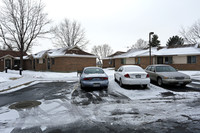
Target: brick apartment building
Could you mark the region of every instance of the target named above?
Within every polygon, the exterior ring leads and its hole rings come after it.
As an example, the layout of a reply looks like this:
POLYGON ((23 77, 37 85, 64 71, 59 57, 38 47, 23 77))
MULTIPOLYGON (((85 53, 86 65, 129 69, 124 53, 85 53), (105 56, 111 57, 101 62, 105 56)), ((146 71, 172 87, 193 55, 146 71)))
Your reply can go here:
MULTIPOLYGON (((28 70, 45 71, 67 72, 82 70, 84 67, 91 66, 96 66, 96 56, 93 55, 82 50, 79 47, 75 46, 74 47, 62 48, 58 49, 54 49, 42 51, 38 53, 31 55, 24 54, 24 67, 23 65, 24 70, 28 70)), ((0 51, 0 71, 3 71, 6 67, 9 69, 18 69, 19 67, 18 68, 20 62, 19 57, 19 52, 13 51, 0 51)))
MULTIPOLYGON (((185 45, 177 47, 173 47, 153 48, 151 50, 151 64, 168 64, 180 70, 200 70, 200 47, 198 44, 195 44, 191 45, 185 45)), ((149 53, 149 49, 138 49, 140 50, 131 49, 125 53, 108 58, 104 59, 103 60, 103 67, 112 66, 117 70, 121 65, 138 65, 142 67, 142 68, 146 68, 150 63, 149 53), (110 64, 113 62, 114 62, 114 64, 110 64), (110 62, 108 61, 109 59, 110 61, 110 62)))
MULTIPOLYGON (((0 71, 2 71, 6 69, 4 68, 13 69, 19 69, 20 63, 20 52, 16 51, 2 50, 0 50, 0 71)), ((26 69, 27 66, 26 66, 28 58, 28 57, 26 53, 22 54, 24 55, 24 68, 26 69)))
POLYGON ((85 67, 90 66, 96 66, 96 56, 93 55, 82 50, 78 47, 77 46, 73 46, 73 47, 64 48, 48 50, 42 51, 38 53, 31 55, 30 58, 32 66, 33 67, 28 69, 39 71, 49 71, 68 72, 81 70, 85 67))

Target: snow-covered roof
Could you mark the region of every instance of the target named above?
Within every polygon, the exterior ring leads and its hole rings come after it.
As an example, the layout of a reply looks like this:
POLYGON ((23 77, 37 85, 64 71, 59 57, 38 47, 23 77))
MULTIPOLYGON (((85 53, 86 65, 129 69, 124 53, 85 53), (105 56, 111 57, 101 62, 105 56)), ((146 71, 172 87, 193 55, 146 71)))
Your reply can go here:
MULTIPOLYGON (((112 57, 114 58, 128 58, 132 57, 145 56, 149 56, 149 49, 132 49, 127 52, 123 54, 112 57)), ((151 55, 153 56, 157 50, 157 47, 152 47, 151 50, 151 55)))
POLYGON ((79 48, 76 46, 71 46, 73 47, 68 47, 56 49, 52 49, 39 52, 40 53, 33 54, 33 58, 43 58, 46 54, 49 57, 84 57, 95 58, 97 57, 93 55, 83 51, 79 48), (81 53, 71 52, 72 53, 67 52, 71 50, 80 51, 81 51, 81 53))
MULTIPOLYGON (((29 58, 29 56, 23 56, 23 60, 28 60, 29 58)), ((13 59, 20 60, 20 57, 13 57, 15 58, 13 59)))
MULTIPOLYGON (((200 49, 198 44, 194 45, 185 45, 177 47, 171 48, 164 47, 164 48, 159 49, 156 47, 152 47, 151 50, 151 55, 154 56, 164 56, 177 55, 181 56, 182 55, 200 55, 200 49)), ((127 52, 123 54, 114 56, 115 57, 110 57, 107 59, 118 58, 125 58, 138 57, 149 56, 149 49, 132 49, 127 52)))
POLYGON ((155 54, 156 56, 169 55, 200 55, 200 48, 198 48, 198 43, 197 45, 189 47, 172 48, 165 48, 158 50, 155 54))

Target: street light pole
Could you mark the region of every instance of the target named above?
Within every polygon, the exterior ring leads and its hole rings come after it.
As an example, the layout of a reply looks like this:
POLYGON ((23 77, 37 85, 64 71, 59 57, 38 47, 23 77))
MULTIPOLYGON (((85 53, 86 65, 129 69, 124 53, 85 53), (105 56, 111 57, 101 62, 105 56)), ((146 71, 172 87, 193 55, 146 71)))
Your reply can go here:
POLYGON ((153 33, 155 32, 150 32, 149 35, 149 52, 150 64, 151 66, 151 35, 155 34, 153 33))

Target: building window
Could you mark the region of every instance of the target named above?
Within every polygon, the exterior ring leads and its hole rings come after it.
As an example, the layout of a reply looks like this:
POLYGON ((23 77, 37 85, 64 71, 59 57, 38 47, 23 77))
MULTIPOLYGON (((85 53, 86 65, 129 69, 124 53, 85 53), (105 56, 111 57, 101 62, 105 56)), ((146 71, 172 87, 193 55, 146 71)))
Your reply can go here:
POLYGON ((43 59, 43 63, 45 63, 45 59, 43 59))
POLYGON ((190 64, 195 64, 196 62, 196 56, 188 56, 187 59, 187 63, 190 64))
POLYGON ((109 60, 109 65, 112 65, 112 60, 109 60))
POLYGON ((53 66, 55 63, 55 62, 54 58, 51 58, 51 62, 53 66))
POLYGON ((35 60, 37 61, 37 64, 39 64, 39 59, 35 60))
POLYGON ((140 64, 141 62, 141 58, 139 56, 138 58, 134 58, 136 59, 135 62, 136 64, 140 64))
POLYGON ((126 59, 121 59, 121 64, 126 64, 126 59))
POLYGON ((165 57, 165 64, 172 64, 172 57, 165 57))

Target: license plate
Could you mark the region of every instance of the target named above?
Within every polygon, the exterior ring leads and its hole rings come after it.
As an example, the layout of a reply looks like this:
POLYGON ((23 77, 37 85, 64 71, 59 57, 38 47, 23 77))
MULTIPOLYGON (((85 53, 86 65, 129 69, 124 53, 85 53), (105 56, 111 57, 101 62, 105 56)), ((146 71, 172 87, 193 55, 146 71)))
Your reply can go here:
POLYGON ((100 87, 100 84, 99 83, 95 83, 94 82, 93 87, 100 87))
POLYGON ((136 75, 136 78, 141 78, 141 75, 136 75))

